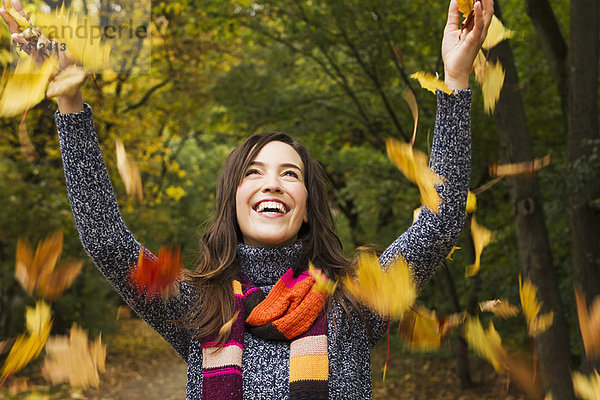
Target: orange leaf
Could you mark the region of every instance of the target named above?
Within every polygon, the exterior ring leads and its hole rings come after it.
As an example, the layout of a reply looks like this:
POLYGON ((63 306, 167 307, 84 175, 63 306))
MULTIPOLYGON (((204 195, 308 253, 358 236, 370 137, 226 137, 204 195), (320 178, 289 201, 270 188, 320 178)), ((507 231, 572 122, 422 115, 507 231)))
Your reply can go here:
POLYGON ((137 267, 131 270, 131 277, 138 286, 140 294, 145 290, 148 296, 155 297, 159 295, 165 299, 169 297, 177 294, 177 282, 182 273, 183 267, 180 255, 179 247, 174 248, 169 246, 160 248, 157 258, 147 254, 141 246, 138 260, 137 267))
POLYGON ((582 339, 584 345, 586 356, 588 360, 596 359, 600 357, 600 296, 596 297, 592 305, 590 314, 588 311, 585 298, 580 288, 575 287, 575 292, 578 316, 579 323, 582 339))
POLYGON ((30 296, 34 293, 43 297, 50 301, 55 300, 60 297, 65 289, 69 287, 81 271, 83 264, 83 260, 70 260, 56 265, 62 251, 63 237, 62 230, 51 235, 39 242, 34 256, 31 246, 20 238, 17 245, 15 276, 16 279, 30 296))

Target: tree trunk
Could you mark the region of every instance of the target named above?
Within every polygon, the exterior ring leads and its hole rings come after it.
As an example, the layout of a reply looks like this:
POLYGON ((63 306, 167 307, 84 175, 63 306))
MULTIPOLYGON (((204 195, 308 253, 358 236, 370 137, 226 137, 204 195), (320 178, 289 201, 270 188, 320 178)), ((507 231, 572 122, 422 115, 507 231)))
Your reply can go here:
MULTIPOLYGON (((592 208, 591 200, 599 196, 600 170, 591 166, 588 160, 594 147, 588 141, 600 139, 598 132, 598 97, 599 17, 599 1, 571 0, 571 15, 568 66, 569 64, 569 113, 567 117, 568 129, 567 145, 568 159, 572 166, 581 163, 586 170, 586 179, 570 186, 571 234, 573 273, 575 282, 582 288, 589 306, 596 295, 600 294, 600 247, 598 243, 600 236, 600 210, 592 208)), ((596 361, 595 367, 600 368, 600 362, 596 361)))
MULTIPOLYGON (((554 399, 573 399, 574 395, 570 375, 570 354, 562 303, 555 274, 538 182, 535 176, 529 177, 519 176, 507 179, 511 201, 513 205, 519 255, 524 278, 528 279, 539 288, 538 297, 543 304, 541 312, 554 311, 554 323, 548 330, 535 338, 538 358, 546 391, 551 393, 554 399)), ((504 163, 526 161, 534 159, 522 97, 519 91, 503 90, 496 108, 495 117, 500 139, 500 160, 504 163)), ((506 40, 490 51, 490 60, 499 59, 506 71, 505 88, 518 88, 518 77, 510 44, 506 40)), ((496 1, 496 15, 501 16, 496 1)))

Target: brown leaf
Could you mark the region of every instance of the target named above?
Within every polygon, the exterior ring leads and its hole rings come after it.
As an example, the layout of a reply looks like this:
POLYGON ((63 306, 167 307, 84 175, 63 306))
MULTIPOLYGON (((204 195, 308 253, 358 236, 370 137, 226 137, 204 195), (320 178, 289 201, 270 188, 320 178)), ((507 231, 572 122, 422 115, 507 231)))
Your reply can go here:
POLYGON ((73 64, 66 68, 53 78, 49 83, 46 92, 46 98, 52 98, 58 96, 66 96, 70 97, 74 96, 78 89, 85 81, 88 75, 86 68, 73 64))
POLYGON ((586 356, 588 360, 598 359, 600 356, 600 296, 596 296, 589 313, 584 295, 579 287, 575 287, 575 293, 579 323, 582 339, 584 345, 586 356))
POLYGON ((18 137, 23 154, 28 163, 32 163, 38 158, 38 154, 28 133, 27 128, 26 121, 27 120, 23 119, 19 126, 18 131, 18 137))

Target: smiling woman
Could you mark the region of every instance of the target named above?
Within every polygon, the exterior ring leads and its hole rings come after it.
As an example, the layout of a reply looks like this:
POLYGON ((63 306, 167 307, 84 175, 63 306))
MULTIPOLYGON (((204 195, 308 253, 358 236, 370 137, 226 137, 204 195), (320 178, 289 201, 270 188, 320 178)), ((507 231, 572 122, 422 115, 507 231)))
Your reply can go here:
MULTIPOLYGON (((96 138, 91 107, 83 103, 79 90, 74 96, 59 96, 56 118, 69 198, 83 245, 98 267, 129 305, 188 362, 186 399, 236 399, 249 398, 272 399, 370 399, 371 395, 370 350, 385 332, 386 320, 358 304, 341 284, 330 297, 322 293, 308 269, 311 262, 327 277, 335 281, 352 272, 352 262, 344 257, 341 244, 335 232, 324 171, 305 148, 286 134, 275 132, 251 136, 228 156, 219 178, 215 217, 201 239, 201 259, 196 269, 177 282, 179 295, 168 300, 139 295, 139 289, 129 277, 141 254, 151 259, 153 255, 141 246, 123 222, 96 138)), ((403 257, 410 266, 416 285, 424 285, 451 250, 462 229, 470 174, 470 93, 468 83, 474 59, 484 40, 493 12, 493 0, 477 1, 473 8, 473 23, 461 29, 459 25, 460 15, 456 0, 451 0, 442 46, 446 84, 453 90, 453 94, 438 92, 438 105, 431 155, 431 167, 445 182, 436 188, 441 200, 437 214, 424 207, 413 225, 393 242, 378 259, 385 269, 398 257, 403 257)), ((6 12, 0 11, 12 32, 17 30, 17 25, 6 12)), ((63 56, 61 67, 70 64, 63 56)))

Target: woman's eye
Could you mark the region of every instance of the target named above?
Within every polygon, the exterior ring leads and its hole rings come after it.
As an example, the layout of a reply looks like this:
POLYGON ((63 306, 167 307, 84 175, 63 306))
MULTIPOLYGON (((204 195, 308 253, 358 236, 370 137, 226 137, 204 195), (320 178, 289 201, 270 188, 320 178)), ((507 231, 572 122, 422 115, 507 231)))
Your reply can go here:
POLYGON ((246 172, 245 177, 249 176, 253 174, 257 174, 260 172, 256 169, 250 169, 246 172))
POLYGON ((292 170, 288 170, 283 173, 284 176, 291 176, 297 179, 299 178, 299 174, 292 170))

